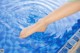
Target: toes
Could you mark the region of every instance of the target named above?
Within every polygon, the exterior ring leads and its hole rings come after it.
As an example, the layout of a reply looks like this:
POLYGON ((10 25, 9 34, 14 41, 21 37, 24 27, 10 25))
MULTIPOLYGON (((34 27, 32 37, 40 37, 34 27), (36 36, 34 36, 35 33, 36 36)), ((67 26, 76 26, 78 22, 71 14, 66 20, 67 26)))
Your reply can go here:
POLYGON ((24 35, 20 34, 20 38, 25 38, 24 35))
POLYGON ((20 38, 25 38, 25 33, 21 31, 20 36, 20 38))

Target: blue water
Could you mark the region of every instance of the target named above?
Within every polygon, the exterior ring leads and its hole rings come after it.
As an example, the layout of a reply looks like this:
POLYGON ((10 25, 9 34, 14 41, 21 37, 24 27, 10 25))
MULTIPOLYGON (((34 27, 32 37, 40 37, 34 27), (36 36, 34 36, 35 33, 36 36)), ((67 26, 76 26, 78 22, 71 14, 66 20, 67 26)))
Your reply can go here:
POLYGON ((48 26, 45 32, 37 32, 28 37, 24 39, 21 39, 19 38, 20 32, 22 29, 35 23, 41 18, 42 18, 48 15, 48 14, 61 6, 66 2, 69 2, 66 0, 38 0, 40 1, 36 0, 0 0, 0 49, 4 49, 5 53, 57 53, 68 40, 80 27, 80 12, 79 12, 67 17, 68 18, 64 18, 53 23, 48 26))

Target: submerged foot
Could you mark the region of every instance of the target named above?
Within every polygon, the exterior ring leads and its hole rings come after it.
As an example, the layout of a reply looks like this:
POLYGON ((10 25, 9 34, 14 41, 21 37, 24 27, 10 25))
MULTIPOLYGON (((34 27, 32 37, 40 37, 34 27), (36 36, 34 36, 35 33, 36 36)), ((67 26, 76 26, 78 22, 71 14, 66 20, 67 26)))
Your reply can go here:
POLYGON ((23 29, 22 30, 20 34, 20 38, 24 38, 27 37, 36 32, 44 32, 45 31, 47 26, 41 23, 37 23, 33 25, 23 29))

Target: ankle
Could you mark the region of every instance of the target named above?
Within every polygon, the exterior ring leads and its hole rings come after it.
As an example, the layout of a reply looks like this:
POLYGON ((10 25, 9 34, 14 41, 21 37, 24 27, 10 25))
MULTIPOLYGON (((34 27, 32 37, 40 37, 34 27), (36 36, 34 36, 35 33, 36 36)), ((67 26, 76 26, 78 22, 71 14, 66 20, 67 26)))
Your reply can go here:
POLYGON ((36 23, 41 24, 47 26, 48 24, 42 19, 38 19, 40 20, 36 23))

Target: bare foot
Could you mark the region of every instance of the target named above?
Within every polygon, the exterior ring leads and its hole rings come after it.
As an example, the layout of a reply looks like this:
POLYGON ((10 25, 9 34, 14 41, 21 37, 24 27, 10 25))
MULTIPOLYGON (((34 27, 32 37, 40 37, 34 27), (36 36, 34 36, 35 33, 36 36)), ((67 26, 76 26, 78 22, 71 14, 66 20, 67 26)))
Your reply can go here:
POLYGON ((47 26, 42 23, 37 23, 33 25, 23 29, 22 30, 20 34, 20 38, 24 38, 27 37, 36 32, 44 32, 45 31, 47 26))

